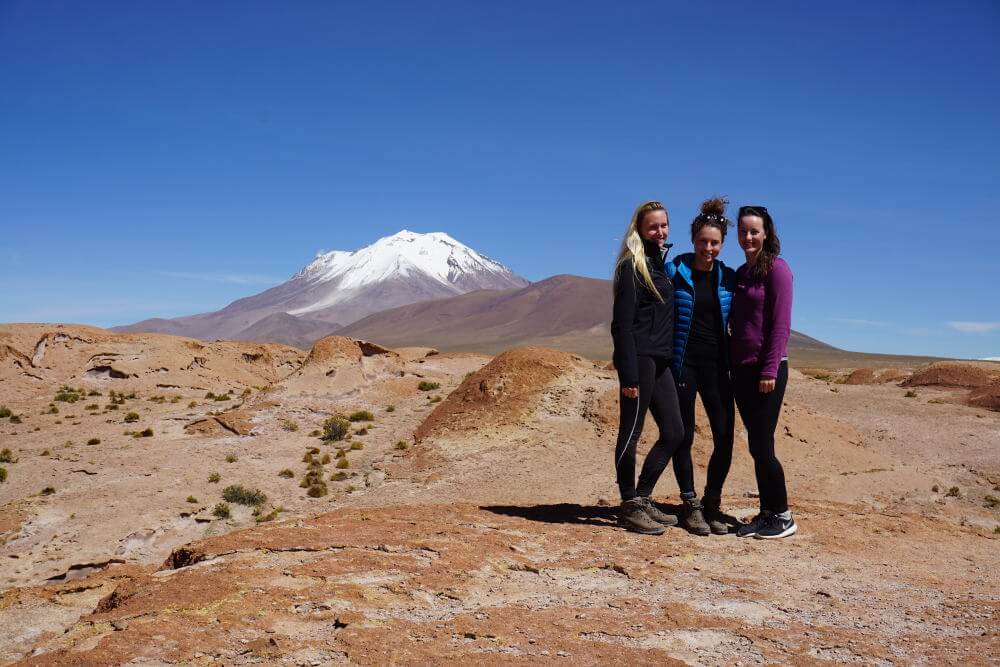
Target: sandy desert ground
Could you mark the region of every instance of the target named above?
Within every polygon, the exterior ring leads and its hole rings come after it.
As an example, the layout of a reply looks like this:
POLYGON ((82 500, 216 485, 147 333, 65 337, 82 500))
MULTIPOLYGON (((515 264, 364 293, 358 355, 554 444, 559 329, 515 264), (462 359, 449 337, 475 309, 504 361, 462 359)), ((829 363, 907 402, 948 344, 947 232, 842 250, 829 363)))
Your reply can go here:
MULTIPOLYGON (((604 363, 547 348, 519 348, 493 356, 418 348, 390 349, 347 338, 325 337, 308 352, 280 345, 203 341, 156 334, 117 334, 84 326, 4 325, 0 327, 0 404, 9 411, 0 426, 0 626, 0 662, 44 665, 171 664, 654 664, 997 664, 1000 649, 1000 364, 943 362, 920 368, 794 369, 777 438, 800 534, 777 542, 694 536, 676 528, 658 537, 638 536, 615 527, 612 453, 617 411, 616 376, 604 363), (229 502, 229 518, 215 515, 227 488, 236 485, 267 495, 251 505, 229 502), (338 442, 317 437, 326 418, 364 411, 338 442)), ((732 516, 746 519, 756 507, 751 461, 738 425, 736 455, 723 503, 732 516)), ((701 482, 711 444, 706 427, 696 437, 697 476, 701 482)), ((678 501, 670 472, 659 483, 657 498, 670 506, 678 501)))

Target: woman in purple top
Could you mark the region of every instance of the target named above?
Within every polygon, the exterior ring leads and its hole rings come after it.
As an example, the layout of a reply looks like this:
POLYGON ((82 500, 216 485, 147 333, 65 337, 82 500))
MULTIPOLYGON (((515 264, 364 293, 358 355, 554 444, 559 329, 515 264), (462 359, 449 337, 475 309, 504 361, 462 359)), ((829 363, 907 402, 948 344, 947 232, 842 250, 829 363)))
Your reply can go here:
POLYGON ((786 537, 796 533, 797 527, 787 505, 787 494, 783 469, 775 454, 774 436, 788 378, 787 345, 790 335, 792 296, 792 275, 788 265, 780 256, 780 242, 771 216, 764 206, 742 206, 738 214, 738 239, 747 260, 737 271, 736 287, 730 312, 732 383, 736 404, 747 431, 750 451, 754 461, 760 501, 760 514, 736 531, 739 536, 769 539, 786 537))

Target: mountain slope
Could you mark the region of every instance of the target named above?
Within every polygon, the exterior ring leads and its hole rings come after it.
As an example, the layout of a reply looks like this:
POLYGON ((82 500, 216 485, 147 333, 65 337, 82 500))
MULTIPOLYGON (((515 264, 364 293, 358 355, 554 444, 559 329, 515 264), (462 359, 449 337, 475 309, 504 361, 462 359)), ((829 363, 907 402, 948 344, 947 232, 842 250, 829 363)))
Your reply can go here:
MULTIPOLYGON (((574 352, 594 358, 611 358, 610 320, 612 307, 611 281, 560 274, 520 289, 475 292, 447 299, 431 301, 392 309, 371 315, 340 330, 337 334, 373 340, 387 346, 432 346, 440 349, 467 350, 493 353, 518 345, 541 345, 574 352)), ((815 339, 793 331, 789 347, 794 350, 841 351, 815 339)))
MULTIPOLYGON (((218 311, 171 319, 152 319, 113 329, 120 332, 165 332, 205 339, 246 337, 245 331, 268 317, 279 314, 309 317, 308 325, 294 327, 297 332, 317 328, 317 338, 330 332, 320 330, 315 323, 338 325, 355 321, 380 310, 427 300, 448 297, 475 290, 517 288, 529 283, 500 263, 480 254, 443 233, 420 234, 404 230, 354 252, 336 251, 322 254, 288 281, 258 294, 239 299, 218 311)), ((276 331, 272 325, 265 325, 266 331, 276 331)))

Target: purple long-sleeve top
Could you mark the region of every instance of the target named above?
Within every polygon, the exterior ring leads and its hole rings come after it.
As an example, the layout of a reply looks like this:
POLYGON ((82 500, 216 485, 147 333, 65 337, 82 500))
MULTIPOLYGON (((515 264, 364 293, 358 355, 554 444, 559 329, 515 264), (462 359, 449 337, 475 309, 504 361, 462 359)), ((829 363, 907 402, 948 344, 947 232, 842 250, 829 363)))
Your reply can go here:
POLYGON ((746 263, 737 270, 737 279, 729 320, 731 328, 731 361, 734 366, 760 365, 760 377, 776 378, 780 362, 787 357, 787 346, 791 329, 791 313, 793 294, 793 276, 787 263, 782 258, 775 258, 772 268, 763 280, 753 278, 746 263))

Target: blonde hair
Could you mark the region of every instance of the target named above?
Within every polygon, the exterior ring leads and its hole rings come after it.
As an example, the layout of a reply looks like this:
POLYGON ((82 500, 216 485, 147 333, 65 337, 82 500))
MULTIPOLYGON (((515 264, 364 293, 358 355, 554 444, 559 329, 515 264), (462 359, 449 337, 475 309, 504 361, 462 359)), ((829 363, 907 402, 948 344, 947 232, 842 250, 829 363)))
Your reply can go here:
POLYGON ((669 215, 661 202, 652 200, 643 203, 636 209, 626 230, 617 259, 614 282, 616 288, 620 273, 624 268, 626 263, 630 263, 633 271, 640 276, 645 285, 656 297, 662 303, 663 299, 655 286, 647 264, 647 259, 640 233, 640 228, 647 213, 654 211, 662 210, 667 216, 669 225, 669 215))

